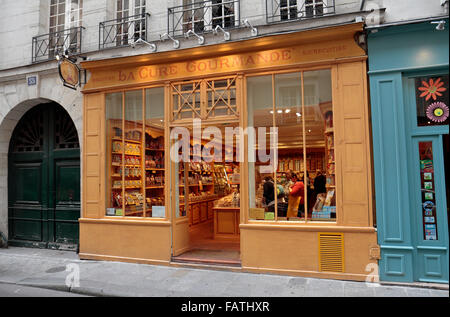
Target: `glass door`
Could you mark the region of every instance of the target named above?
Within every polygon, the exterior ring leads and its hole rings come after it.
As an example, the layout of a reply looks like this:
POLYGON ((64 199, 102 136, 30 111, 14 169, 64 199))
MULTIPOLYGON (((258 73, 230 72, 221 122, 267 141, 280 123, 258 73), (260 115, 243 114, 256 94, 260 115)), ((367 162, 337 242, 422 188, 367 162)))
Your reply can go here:
POLYGON ((416 223, 415 228, 412 232, 416 241, 416 262, 415 279, 424 282, 437 282, 448 281, 448 222, 446 188, 445 178, 443 144, 444 139, 442 135, 422 136, 413 137, 414 178, 413 187, 415 201, 413 202, 412 215, 416 223))

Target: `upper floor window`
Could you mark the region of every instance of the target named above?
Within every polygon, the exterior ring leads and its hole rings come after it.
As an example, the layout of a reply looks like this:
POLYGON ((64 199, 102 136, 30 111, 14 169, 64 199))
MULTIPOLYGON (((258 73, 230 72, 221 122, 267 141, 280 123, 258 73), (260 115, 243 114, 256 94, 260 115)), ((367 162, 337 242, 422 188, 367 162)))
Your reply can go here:
POLYGON ((77 53, 80 51, 81 43, 81 35, 80 28, 82 24, 82 14, 83 0, 51 0, 50 4, 49 27, 49 31, 48 42, 40 40, 41 42, 48 43, 48 46, 38 44, 38 48, 44 51, 44 56, 47 50, 43 50, 42 47, 48 48, 48 58, 53 58, 58 53, 66 52, 71 53, 77 53))
POLYGON ((332 14, 335 12, 334 7, 334 0, 268 0, 267 5, 267 18, 268 22, 272 22, 290 20, 296 20, 306 18, 311 18, 325 15, 326 14, 332 14))
POLYGON ((240 25, 239 24, 239 0, 208 0, 204 1, 192 0, 183 0, 183 5, 175 7, 169 8, 169 32, 173 35, 181 35, 191 30, 197 33, 201 33, 205 31, 210 31, 214 29, 218 26, 222 28, 228 28, 240 25))
POLYGON ((49 33, 53 33, 67 29, 81 26, 82 16, 82 8, 83 0, 51 0, 50 7, 50 14, 49 33))
POLYGON ((146 25, 145 24, 146 4, 146 0, 117 0, 116 5, 117 30, 116 43, 117 46, 127 45, 134 40, 136 40, 139 38, 145 38, 146 25))

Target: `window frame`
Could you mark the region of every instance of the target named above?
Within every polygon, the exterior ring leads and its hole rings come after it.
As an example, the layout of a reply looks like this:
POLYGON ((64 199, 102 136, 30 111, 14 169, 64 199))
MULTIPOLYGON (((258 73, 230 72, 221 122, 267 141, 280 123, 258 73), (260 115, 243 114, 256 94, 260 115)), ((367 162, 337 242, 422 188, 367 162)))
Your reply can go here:
MULTIPOLYGON (((146 181, 145 150, 145 124, 142 124, 142 136, 140 145, 143 150, 143 154, 141 158, 142 184, 144 201, 143 216, 126 216, 124 205, 125 200, 124 193, 124 184, 123 186, 124 174, 121 179, 122 183, 122 203, 123 215, 119 216, 108 215, 106 209, 109 208, 108 203, 108 194, 110 193, 106 187, 104 193, 105 201, 104 212, 102 212, 102 219, 151 221, 155 222, 168 221, 171 217, 169 211, 169 207, 171 203, 167 198, 167 194, 170 189, 170 184, 168 180, 169 174, 168 156, 165 156, 164 161, 165 179, 163 189, 165 213, 165 217, 149 217, 147 213, 146 202, 146 181)), ((107 119, 106 116, 106 109, 108 105, 106 103, 106 96, 109 94, 120 93, 122 102, 122 143, 125 143, 125 107, 126 93, 140 91, 142 94, 142 117, 144 123, 146 118, 147 94, 147 90, 154 89, 163 89, 164 93, 164 103, 163 107, 164 111, 164 149, 168 140, 168 135, 166 135, 167 121, 166 91, 167 87, 162 84, 155 84, 136 88, 126 89, 116 89, 104 91, 104 112, 102 116, 105 121, 104 130, 104 142, 105 164, 103 165, 104 173, 103 171, 105 186, 110 180, 110 176, 108 172, 107 160, 106 156, 108 155, 107 147, 108 137, 106 126, 107 119)), ((123 152, 122 157, 122 162, 125 155, 123 152)))
MULTIPOLYGON (((297 67, 282 70, 266 71, 253 72, 244 74, 244 91, 245 95, 244 99, 245 107, 248 108, 247 99, 247 79, 253 77, 268 76, 268 75, 272 76, 272 110, 273 126, 276 127, 275 122, 276 109, 275 80, 275 75, 299 73, 301 74, 301 105, 302 113, 305 113, 304 79, 303 74, 307 72, 325 70, 330 70, 332 96, 334 95, 334 83, 335 81, 333 77, 334 67, 331 65, 325 65, 323 66, 309 67, 305 68, 297 67)), ((243 203, 246 203, 247 212, 245 216, 246 223, 250 224, 273 225, 303 225, 308 224, 329 226, 330 225, 335 226, 340 223, 339 212, 339 201, 337 198, 338 195, 335 186, 336 208, 336 218, 328 221, 311 219, 307 220, 307 212, 302 219, 297 221, 289 220, 278 220, 278 203, 277 195, 274 195, 275 201, 275 216, 274 220, 264 220, 250 219, 250 201, 249 190, 250 186, 248 183, 247 190, 248 200, 244 202, 241 201, 241 208, 243 203)), ((246 151, 244 164, 248 176, 249 165, 248 158, 248 151, 246 151)), ((303 163, 306 168, 306 142, 303 142, 303 163)), ((303 133, 302 134, 304 140, 306 135, 305 116, 302 116, 303 133)), ((331 109, 334 117, 335 109, 335 99, 332 97, 331 104, 331 109)), ((244 122, 244 130, 248 125, 248 111, 246 111, 244 122)), ((338 149, 334 148, 335 166, 338 165, 336 152, 338 149)), ((305 205, 308 205, 307 194, 307 186, 305 186, 305 205)), ((336 168, 335 173, 335 183, 338 179, 338 171, 336 168)), ((244 138, 245 144, 248 144, 248 135, 246 134, 244 138)), ((274 181, 275 189, 277 185, 275 176, 274 181)), ((278 162, 278 153, 276 153, 276 159, 278 162)), ((276 177, 277 173, 275 170, 274 174, 276 177)))
POLYGON ((83 0, 79 0, 76 7, 73 6, 72 0, 64 0, 60 2, 60 0, 54 0, 55 3, 49 5, 49 55, 54 54, 56 46, 63 47, 64 51, 68 50, 74 43, 77 47, 79 41, 81 41, 81 34, 78 40, 78 28, 82 26, 83 0), (69 31, 70 40, 66 43, 65 41, 66 33, 61 37, 58 33, 69 31), (64 12, 59 13, 59 8, 64 4, 64 12), (52 16, 52 7, 55 7, 56 12, 52 16), (63 23, 59 23, 59 17, 63 18, 63 23), (77 17, 74 21, 71 21, 72 16, 77 17), (52 24, 52 18, 54 18, 55 24, 52 24), (63 43, 61 45, 60 43, 62 39, 63 43))
POLYGON ((115 18, 118 22, 120 19, 123 23, 117 23, 117 28, 120 29, 120 33, 117 31, 116 40, 116 45, 121 46, 126 45, 132 42, 136 38, 136 34, 140 39, 147 31, 147 27, 145 22, 143 25, 143 30, 135 31, 135 23, 131 23, 129 22, 133 21, 139 21, 146 16, 147 8, 147 4, 146 0, 139 0, 139 6, 136 6, 136 0, 115 0, 114 10, 115 18), (129 23, 131 24, 125 33, 123 27, 129 23), (140 15, 141 19, 137 19, 131 20, 130 17, 135 17, 136 15, 140 15), (127 10, 124 9, 124 5, 125 3, 129 4, 127 10), (120 1, 122 9, 120 11, 118 5, 120 1), (140 12, 136 14, 136 10, 139 10, 140 12), (128 12, 125 14, 123 13, 128 12))

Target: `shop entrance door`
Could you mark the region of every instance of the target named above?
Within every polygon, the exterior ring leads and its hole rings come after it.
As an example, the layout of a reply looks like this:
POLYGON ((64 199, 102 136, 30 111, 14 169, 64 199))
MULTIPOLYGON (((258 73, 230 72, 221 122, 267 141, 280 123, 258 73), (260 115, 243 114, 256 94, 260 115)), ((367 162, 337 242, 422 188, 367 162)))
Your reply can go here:
POLYGON ((72 120, 65 110, 59 105, 55 103, 49 103, 36 106, 24 115, 15 128, 11 139, 8 158, 8 210, 9 244, 19 246, 62 249, 76 250, 79 239, 79 232, 78 219, 80 215, 80 153, 78 135, 72 120))
MULTIPOLYGON (((243 79, 239 76, 229 76, 220 78, 175 82, 170 84, 170 117, 171 137, 170 148, 178 149, 174 153, 170 152, 171 172, 170 184, 172 202, 172 259, 178 261, 193 261, 186 258, 195 259, 204 262, 240 263, 239 246, 239 206, 235 212, 224 215, 227 228, 231 228, 230 235, 235 234, 237 241, 235 249, 236 261, 228 261, 221 258, 223 254, 214 249, 217 241, 213 239, 214 221, 215 214, 213 209, 216 201, 225 196, 218 185, 219 179, 224 173, 214 173, 215 169, 219 170, 221 160, 211 159, 204 149, 210 138, 203 139, 204 131, 208 128, 221 131, 222 136, 225 126, 238 127, 240 118, 241 84, 243 79), (186 150, 181 143, 176 144, 181 137, 187 139, 186 150), (178 155, 179 161, 174 159, 173 155, 178 155), (182 157, 185 152, 187 157, 182 157), (186 256, 187 253, 193 257, 186 256)), ((223 140, 220 136, 220 150, 224 156, 223 140)), ((218 251, 224 248, 217 246, 218 251)))
POLYGON ((413 137, 414 165, 415 174, 413 183, 415 195, 411 197, 415 197, 413 212, 413 219, 416 230, 413 230, 415 243, 415 265, 414 280, 424 282, 448 282, 449 269, 448 238, 448 208, 447 210, 448 197, 446 187, 445 177, 444 154, 446 150, 448 156, 448 144, 443 143, 448 140, 448 133, 445 138, 441 135, 413 137))
POLYGON ((448 170, 445 154, 448 158, 448 137, 449 133, 448 118, 448 74, 444 72, 431 75, 427 73, 412 74, 404 81, 406 109, 408 144, 408 158, 410 210, 413 263, 413 281, 441 283, 448 283, 449 277, 449 262, 448 187, 446 174, 448 170))

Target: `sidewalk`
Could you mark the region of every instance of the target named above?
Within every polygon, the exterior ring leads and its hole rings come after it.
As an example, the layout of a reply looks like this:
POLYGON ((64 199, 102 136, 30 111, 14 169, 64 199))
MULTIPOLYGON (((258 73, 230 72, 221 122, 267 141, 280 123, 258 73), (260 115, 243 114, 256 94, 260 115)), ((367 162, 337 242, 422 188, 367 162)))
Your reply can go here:
POLYGON ((155 266, 151 265, 101 261, 90 261, 80 260, 75 252, 11 247, 7 249, 0 249, 0 283, 6 283, 25 286, 30 286, 56 290, 69 291, 75 293, 95 296, 174 297, 327 297, 449 297, 448 285, 421 285, 409 285, 405 286, 393 285, 383 285, 372 287, 365 283, 263 274, 259 274, 177 267, 155 266), (66 286, 66 279, 71 276, 75 276, 79 268, 79 285, 70 288, 66 286))

